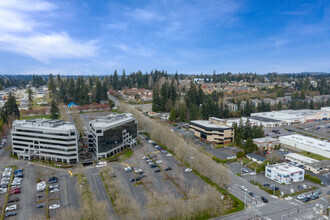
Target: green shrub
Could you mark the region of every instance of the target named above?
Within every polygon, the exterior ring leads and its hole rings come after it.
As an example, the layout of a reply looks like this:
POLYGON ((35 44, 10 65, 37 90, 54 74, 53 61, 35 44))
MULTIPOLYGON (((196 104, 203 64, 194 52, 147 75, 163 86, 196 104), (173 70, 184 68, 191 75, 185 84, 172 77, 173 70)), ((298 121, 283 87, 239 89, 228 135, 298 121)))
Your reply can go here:
POLYGON ((322 182, 319 178, 309 175, 311 174, 306 174, 305 172, 305 179, 309 180, 313 182, 321 185, 322 183, 322 182))

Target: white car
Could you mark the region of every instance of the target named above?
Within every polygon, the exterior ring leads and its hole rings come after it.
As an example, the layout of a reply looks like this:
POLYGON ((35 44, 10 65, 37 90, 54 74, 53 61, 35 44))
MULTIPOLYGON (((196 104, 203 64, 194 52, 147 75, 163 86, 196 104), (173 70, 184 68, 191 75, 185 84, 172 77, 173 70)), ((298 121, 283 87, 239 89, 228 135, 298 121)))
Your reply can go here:
POLYGON ((59 189, 57 188, 54 189, 49 192, 52 193, 59 192, 59 189))
POLYGON ((245 186, 241 186, 241 188, 243 191, 247 191, 248 190, 245 186))
POLYGON ((7 192, 7 188, 1 188, 0 190, 0 194, 8 193, 7 192))
POLYGON ((60 205, 59 204, 55 204, 50 206, 49 205, 49 209, 56 209, 60 207, 60 205))
POLYGON ((162 160, 157 160, 156 163, 159 164, 163 162, 162 160))
POLYGON ((172 154, 170 153, 168 153, 167 156, 172 156, 172 154))
POLYGON ((187 173, 192 172, 192 169, 191 168, 187 168, 183 171, 187 173))
POLYGON ((6 207, 5 211, 9 211, 16 210, 17 209, 17 205, 12 205, 7 207, 6 207))
POLYGON ((254 172, 250 172, 250 175, 256 175, 256 173, 254 172))
POLYGON ((95 166, 98 168, 104 167, 107 166, 107 162, 100 162, 95 166))
POLYGON ((127 172, 133 171, 132 170, 132 168, 130 167, 126 167, 123 169, 127 172))
POLYGON ((301 200, 305 198, 306 196, 303 194, 300 195, 299 196, 298 194, 297 199, 301 200))

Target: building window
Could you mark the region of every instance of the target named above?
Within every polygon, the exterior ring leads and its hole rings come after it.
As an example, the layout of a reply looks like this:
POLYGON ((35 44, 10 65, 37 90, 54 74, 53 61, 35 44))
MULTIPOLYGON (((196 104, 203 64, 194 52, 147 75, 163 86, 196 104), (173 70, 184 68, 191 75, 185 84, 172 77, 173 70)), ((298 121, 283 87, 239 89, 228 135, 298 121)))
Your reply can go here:
POLYGON ((303 172, 300 172, 299 175, 303 175, 303 172))
POLYGON ((97 130, 96 133, 102 133, 102 131, 101 130, 97 130))
POLYGON ((269 169, 266 170, 268 171, 266 172, 271 173, 271 170, 269 169))

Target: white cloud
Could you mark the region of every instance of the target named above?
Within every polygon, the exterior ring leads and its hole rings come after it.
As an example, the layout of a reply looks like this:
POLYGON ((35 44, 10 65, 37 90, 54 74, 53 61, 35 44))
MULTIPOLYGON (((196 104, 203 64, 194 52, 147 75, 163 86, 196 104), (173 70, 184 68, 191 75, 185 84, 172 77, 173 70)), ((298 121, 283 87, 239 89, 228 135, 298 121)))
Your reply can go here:
POLYGON ((0 1, 0 29, 1 33, 0 38, 0 49, 5 50, 29 56, 42 62, 47 62, 53 58, 68 58, 73 57, 82 58, 92 56, 96 53, 97 50, 96 41, 78 42, 67 34, 66 32, 56 33, 50 32, 46 30, 42 30, 45 21, 41 22, 37 20, 38 15, 49 13, 58 8, 57 6, 44 0, 7 0, 5 1, 0 1))

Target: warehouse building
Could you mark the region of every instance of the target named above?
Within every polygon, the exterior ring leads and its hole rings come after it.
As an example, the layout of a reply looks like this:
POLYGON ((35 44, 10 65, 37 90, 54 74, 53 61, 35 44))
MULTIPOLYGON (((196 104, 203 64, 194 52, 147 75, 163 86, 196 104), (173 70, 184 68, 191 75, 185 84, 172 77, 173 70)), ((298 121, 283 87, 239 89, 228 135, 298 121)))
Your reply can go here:
POLYGON ((19 159, 24 159, 28 160, 35 159, 39 159, 58 162, 71 163, 76 163, 78 160, 78 133, 74 125, 74 124, 60 120, 40 119, 32 119, 30 120, 16 120, 13 122, 12 135, 12 146, 13 154, 18 156, 19 159))
POLYGON ((130 148, 136 145, 137 129, 137 122, 132 114, 128 113, 123 113, 125 114, 110 115, 93 120, 89 122, 90 132, 88 136, 88 142, 89 148, 94 154, 98 159, 110 157, 114 155, 127 148, 130 148))
POLYGON ((192 131, 196 137, 201 138, 209 142, 217 144, 229 144, 233 142, 234 138, 234 131, 233 127, 227 126, 226 120, 218 119, 220 118, 210 117, 208 121, 206 120, 196 120, 192 121, 189 123, 189 127, 190 131, 192 131))
POLYGON ((297 134, 292 135, 284 136, 279 137, 279 138, 281 145, 296 148, 296 149, 305 151, 320 155, 325 157, 330 158, 330 143, 328 142, 309 137, 297 134))
POLYGON ((311 158, 295 153, 289 153, 284 156, 286 160, 289 160, 290 162, 294 162, 298 165, 303 165, 305 170, 307 170, 312 172, 316 174, 320 174, 318 173, 329 171, 330 167, 330 162, 329 160, 325 160, 321 161, 311 158))
POLYGON ((266 167, 265 172, 265 176, 270 179, 275 181, 281 184, 283 183, 286 184, 290 184, 292 180, 292 182, 299 182, 304 180, 304 169, 291 165, 287 163, 278 163, 280 164, 268 165, 266 167))

